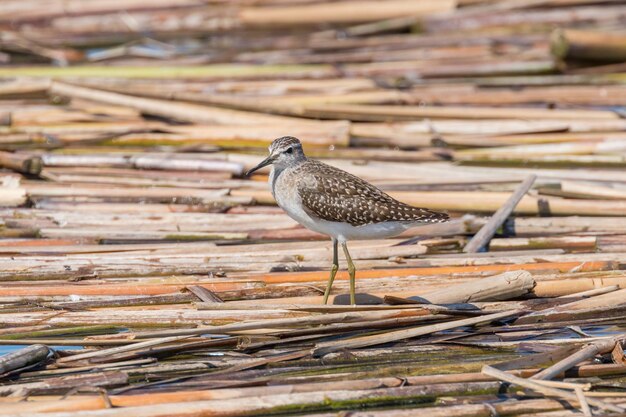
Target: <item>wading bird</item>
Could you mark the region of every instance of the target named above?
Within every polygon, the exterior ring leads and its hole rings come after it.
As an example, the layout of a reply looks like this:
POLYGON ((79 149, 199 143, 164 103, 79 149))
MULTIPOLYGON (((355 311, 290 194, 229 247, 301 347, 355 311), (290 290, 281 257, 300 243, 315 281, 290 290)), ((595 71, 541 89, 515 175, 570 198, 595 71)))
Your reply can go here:
POLYGON ((409 228, 423 224, 444 222, 449 219, 447 214, 410 206, 396 200, 369 183, 349 173, 321 162, 306 157, 299 139, 288 135, 274 140, 269 147, 269 156, 245 174, 248 175, 267 165, 272 165, 269 181, 272 193, 278 205, 292 218, 307 228, 331 237, 333 246, 333 261, 323 301, 326 305, 338 267, 338 243, 341 245, 347 261, 350 280, 350 303, 355 305, 355 268, 347 247, 347 241, 358 239, 371 239, 391 237, 400 233, 409 228))

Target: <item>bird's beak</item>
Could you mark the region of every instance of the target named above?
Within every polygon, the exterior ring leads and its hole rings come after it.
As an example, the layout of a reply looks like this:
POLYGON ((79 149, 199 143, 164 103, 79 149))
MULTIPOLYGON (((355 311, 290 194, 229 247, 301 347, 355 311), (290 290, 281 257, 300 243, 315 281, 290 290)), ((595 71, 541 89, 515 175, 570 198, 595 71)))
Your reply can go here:
POLYGON ((254 172, 264 167, 273 163, 276 158, 277 157, 273 155, 269 155, 269 156, 253 168, 247 171, 244 175, 247 176, 251 175, 254 172))

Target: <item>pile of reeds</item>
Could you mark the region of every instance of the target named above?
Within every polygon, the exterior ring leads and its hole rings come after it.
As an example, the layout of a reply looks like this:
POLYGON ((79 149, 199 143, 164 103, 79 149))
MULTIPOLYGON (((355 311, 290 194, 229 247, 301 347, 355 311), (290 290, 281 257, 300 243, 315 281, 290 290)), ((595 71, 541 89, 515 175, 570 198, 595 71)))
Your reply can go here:
POLYGON ((155 416, 332 415, 342 410, 361 417, 425 415, 436 416, 545 415, 595 415, 626 412, 626 271, 626 2, 622 0, 420 0, 366 1, 76 0, 5 0, 0 7, 0 270, 0 353, 0 414, 38 416, 155 416), (348 275, 340 270, 328 306, 320 305, 332 257, 329 238, 304 229, 275 206, 267 185, 267 170, 246 178, 242 174, 261 160, 270 141, 285 134, 301 138, 307 154, 367 179, 404 202, 451 213, 451 222, 415 228, 394 239, 350 242, 357 269, 357 306, 348 306, 348 275))

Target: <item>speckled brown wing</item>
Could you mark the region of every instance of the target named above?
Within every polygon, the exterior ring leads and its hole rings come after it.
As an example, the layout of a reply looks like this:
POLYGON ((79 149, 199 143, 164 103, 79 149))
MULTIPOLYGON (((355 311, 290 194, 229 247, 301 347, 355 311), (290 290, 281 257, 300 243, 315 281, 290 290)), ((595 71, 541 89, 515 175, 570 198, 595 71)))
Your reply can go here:
POLYGON ((316 216, 327 221, 346 222, 353 226, 357 226, 390 221, 436 223, 448 220, 448 215, 422 208, 413 207, 396 200, 377 188, 363 180, 349 173, 317 161, 310 160, 299 166, 301 178, 311 178, 298 184, 298 191, 305 209, 316 216))

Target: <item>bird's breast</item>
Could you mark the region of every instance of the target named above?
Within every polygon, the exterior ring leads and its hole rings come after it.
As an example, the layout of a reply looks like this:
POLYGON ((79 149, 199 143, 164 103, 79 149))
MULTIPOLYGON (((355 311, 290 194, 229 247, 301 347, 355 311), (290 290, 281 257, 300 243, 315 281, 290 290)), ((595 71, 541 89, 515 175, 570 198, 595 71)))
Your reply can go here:
POLYGON ((279 207, 280 207, 292 218, 309 229, 315 230, 315 222, 304 209, 300 195, 297 188, 302 185, 303 178, 298 177, 295 172, 288 169, 282 171, 273 169, 270 175, 269 181, 271 188, 272 194, 279 207))
POLYGON ((298 191, 295 176, 288 170, 272 169, 269 180, 273 197, 281 208, 289 213, 293 211, 295 206, 301 206, 301 200, 298 191))

